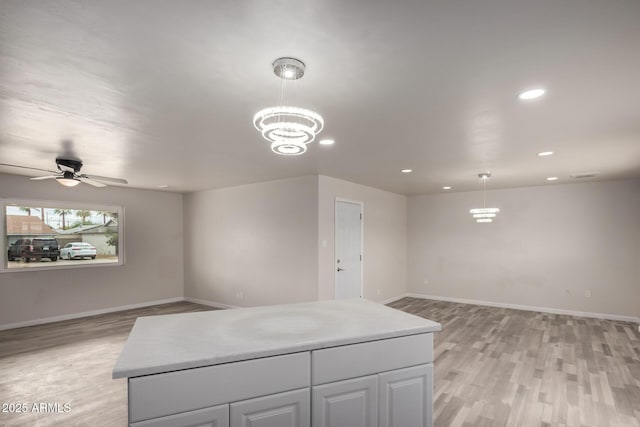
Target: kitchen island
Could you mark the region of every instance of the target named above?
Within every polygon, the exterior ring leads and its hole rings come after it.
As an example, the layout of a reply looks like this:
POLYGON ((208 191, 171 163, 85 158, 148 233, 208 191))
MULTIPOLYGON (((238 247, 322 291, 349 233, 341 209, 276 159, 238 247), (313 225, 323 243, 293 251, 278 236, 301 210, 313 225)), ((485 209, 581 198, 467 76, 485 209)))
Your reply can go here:
POLYGON ((202 425, 220 427, 308 427, 312 425, 320 427, 405 427, 432 426, 433 333, 442 329, 437 323, 372 302, 357 299, 317 302, 145 317, 138 318, 113 370, 113 378, 128 378, 129 404, 129 424, 136 427, 166 427, 202 425))

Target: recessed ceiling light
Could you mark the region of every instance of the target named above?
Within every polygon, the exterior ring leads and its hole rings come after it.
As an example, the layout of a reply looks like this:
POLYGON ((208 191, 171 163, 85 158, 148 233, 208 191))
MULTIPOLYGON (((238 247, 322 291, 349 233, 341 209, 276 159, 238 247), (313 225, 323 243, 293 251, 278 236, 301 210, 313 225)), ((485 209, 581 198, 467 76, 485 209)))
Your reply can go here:
POLYGON ((545 89, 541 88, 534 88, 536 89, 532 89, 524 91, 518 94, 518 98, 521 100, 530 100, 538 98, 544 95, 545 93, 545 89))
POLYGON ((324 145, 333 145, 335 142, 335 140, 331 139, 323 139, 319 141, 319 144, 324 145))
POLYGON ((412 171, 412 169, 404 169, 400 171, 403 173, 411 173, 412 171))
POLYGON ((167 184, 162 184, 157 186, 159 188, 167 188, 170 186, 167 184))
POLYGON ((546 180, 549 181, 555 181, 559 179, 560 178, 553 176, 555 177, 547 177, 546 180))
POLYGON ((598 174, 598 172, 585 172, 587 173, 572 174, 571 177, 575 179, 579 179, 590 178, 596 177, 598 174))
POLYGON ((554 152, 552 151, 545 151, 537 153, 538 156, 542 157, 546 156, 550 156, 554 154, 554 152))
POLYGON ((442 189, 445 190, 449 190, 453 188, 450 186, 443 186, 442 189))

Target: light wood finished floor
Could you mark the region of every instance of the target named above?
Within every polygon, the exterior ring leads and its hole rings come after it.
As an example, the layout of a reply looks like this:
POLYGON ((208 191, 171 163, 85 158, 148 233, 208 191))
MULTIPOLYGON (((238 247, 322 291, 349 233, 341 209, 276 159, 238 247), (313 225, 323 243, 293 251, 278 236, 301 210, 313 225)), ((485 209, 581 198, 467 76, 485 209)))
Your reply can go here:
POLYGON ((595 427, 618 426, 640 426, 640 336, 636 324, 550 314, 408 298, 389 304, 395 308, 440 322, 444 330, 435 337, 435 354, 434 417, 436 426, 591 426, 595 427))
POLYGON ((111 371, 137 317, 144 316, 210 310, 210 307, 184 302, 180 302, 30 327, 0 331, 0 402, 27 403, 30 409, 34 403, 70 403, 71 411, 67 413, 34 413, 20 414, 0 412, 0 426, 127 426, 127 394, 126 379, 112 380, 111 371))
MULTIPOLYGON (((435 395, 434 418, 436 427, 461 426, 640 426, 640 336, 634 324, 408 298, 404 298, 389 306, 440 322, 444 330, 435 336, 435 395)), ((0 414, 0 426, 126 426, 126 379, 111 380, 111 370, 137 316, 209 310, 209 307, 184 302, 0 332, 0 403, 71 403, 70 413, 0 414)))

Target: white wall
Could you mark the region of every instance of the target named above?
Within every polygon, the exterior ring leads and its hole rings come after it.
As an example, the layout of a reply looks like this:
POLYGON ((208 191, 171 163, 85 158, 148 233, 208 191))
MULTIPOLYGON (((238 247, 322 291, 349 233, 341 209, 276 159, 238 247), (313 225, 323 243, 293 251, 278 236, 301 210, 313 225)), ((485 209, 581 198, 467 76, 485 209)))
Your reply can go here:
POLYGON ((0 197, 66 201, 125 206, 126 266, 69 270, 52 270, 0 274, 0 325, 185 296, 243 306, 334 298, 334 205, 336 196, 364 202, 364 298, 381 301, 409 292, 449 297, 640 317, 640 180, 619 181, 488 191, 488 202, 503 209, 495 224, 483 225, 472 222, 468 210, 481 202, 481 192, 418 196, 407 197, 325 176, 311 176, 194 193, 183 196, 179 194, 114 187, 99 189, 82 185, 69 190, 53 182, 31 182, 26 177, 0 174, 0 197), (593 293, 590 299, 583 297, 586 289, 593 293), (185 260, 183 264, 183 227, 185 260))
POLYGON ((319 178, 319 227, 318 231, 319 241, 319 252, 318 299, 333 299, 335 294, 335 237, 334 233, 335 221, 335 197, 359 201, 364 203, 363 211, 364 231, 364 256, 363 263, 364 298, 381 301, 406 293, 407 225, 407 200, 405 196, 322 175, 319 178), (327 247, 322 247, 325 240, 327 247))
POLYGON ((430 295, 627 316, 640 316, 640 191, 640 180, 627 180, 487 191, 487 206, 498 207, 502 210, 494 224, 476 224, 469 213, 469 208, 478 207, 482 200, 481 192, 472 192, 410 197, 408 205, 408 291, 430 295), (592 298, 585 298, 585 290, 591 290, 592 298))
POLYGON ((17 198, 79 202, 109 205, 121 205, 125 207, 125 240, 126 262, 125 266, 115 266, 7 273, 0 273, 0 325, 29 321, 41 318, 51 317, 166 299, 183 297, 182 226, 182 194, 140 190, 117 187, 96 188, 84 185, 72 188, 63 187, 52 181, 34 182, 23 176, 0 174, 0 198, 17 198))
POLYGON ((184 203, 185 227, 185 296, 239 306, 248 306, 307 301, 315 300, 317 296, 318 257, 317 253, 318 219, 318 176, 302 177, 185 194, 184 203), (239 292, 243 293, 243 299, 238 296, 239 292))

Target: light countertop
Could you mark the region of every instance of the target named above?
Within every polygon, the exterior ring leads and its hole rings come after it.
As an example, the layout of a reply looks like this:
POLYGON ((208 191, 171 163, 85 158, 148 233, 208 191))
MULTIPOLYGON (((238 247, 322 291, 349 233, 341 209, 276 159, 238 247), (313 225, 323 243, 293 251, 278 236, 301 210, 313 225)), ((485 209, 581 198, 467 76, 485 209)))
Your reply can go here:
POLYGON ((113 370, 113 378, 132 377, 259 358, 415 334, 441 331, 441 324, 376 303, 360 299, 352 299, 246 308, 144 317, 138 318, 113 370))

